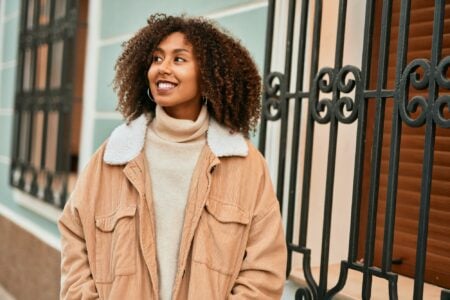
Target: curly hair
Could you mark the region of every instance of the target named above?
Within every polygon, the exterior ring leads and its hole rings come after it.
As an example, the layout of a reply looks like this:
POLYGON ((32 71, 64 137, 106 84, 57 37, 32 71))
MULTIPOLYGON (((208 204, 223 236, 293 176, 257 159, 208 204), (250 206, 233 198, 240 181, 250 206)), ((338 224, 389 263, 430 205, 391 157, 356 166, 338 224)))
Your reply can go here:
POLYGON ((246 48, 242 46, 238 40, 232 37, 230 33, 220 28, 212 21, 199 17, 195 18, 183 16, 169 16, 162 14, 150 15, 147 21, 147 25, 139 30, 131 39, 123 44, 124 49, 117 61, 115 67, 116 74, 113 83, 113 87, 119 98, 117 109, 129 122, 135 119, 144 112, 154 114, 156 104, 148 100, 147 91, 149 86, 147 72, 152 62, 152 54, 161 41, 171 33, 180 32, 184 34, 187 41, 191 42, 200 70, 200 89, 203 97, 208 98, 207 105, 209 114, 221 124, 226 126, 233 132, 240 132, 247 136, 256 127, 260 112, 261 79, 254 61, 246 48))

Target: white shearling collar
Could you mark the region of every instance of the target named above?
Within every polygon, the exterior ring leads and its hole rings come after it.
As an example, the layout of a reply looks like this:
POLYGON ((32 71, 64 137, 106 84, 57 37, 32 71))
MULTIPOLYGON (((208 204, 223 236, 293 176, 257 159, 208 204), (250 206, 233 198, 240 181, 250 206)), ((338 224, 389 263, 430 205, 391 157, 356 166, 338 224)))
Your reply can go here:
MULTIPOLYGON (((125 164, 137 157, 144 147, 147 128, 149 120, 145 114, 143 114, 128 124, 125 123, 115 128, 108 139, 103 159, 105 163, 112 165, 120 165, 125 164)), ((241 133, 230 133, 228 129, 220 124, 212 118, 210 118, 207 136, 207 143, 211 150, 217 157, 236 156, 246 157, 248 153, 248 147, 245 139, 241 133)))

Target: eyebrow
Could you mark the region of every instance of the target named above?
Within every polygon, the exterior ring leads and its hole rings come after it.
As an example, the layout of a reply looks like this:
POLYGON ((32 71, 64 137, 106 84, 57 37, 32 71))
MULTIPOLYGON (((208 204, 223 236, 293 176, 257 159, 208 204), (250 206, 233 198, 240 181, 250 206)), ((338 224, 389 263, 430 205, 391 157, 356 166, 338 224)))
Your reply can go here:
MULTIPOLYGON (((190 51, 184 48, 179 48, 175 49, 171 52, 176 53, 185 52, 190 53, 190 51)), ((160 52, 164 52, 162 53, 166 52, 161 48, 157 47, 155 50, 155 52, 159 51, 160 52)))

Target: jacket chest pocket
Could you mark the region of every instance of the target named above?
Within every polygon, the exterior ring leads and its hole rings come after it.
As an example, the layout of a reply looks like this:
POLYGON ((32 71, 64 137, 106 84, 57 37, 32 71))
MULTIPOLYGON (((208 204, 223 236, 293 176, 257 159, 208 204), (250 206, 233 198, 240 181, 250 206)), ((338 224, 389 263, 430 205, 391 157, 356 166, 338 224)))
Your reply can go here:
POLYGON ((136 221, 135 217, 136 209, 136 205, 120 206, 114 213, 107 216, 95 217, 96 231, 96 255, 95 266, 96 272, 95 281, 99 283, 111 283, 116 275, 130 275, 136 273, 136 221))
POLYGON ((233 274, 236 263, 240 255, 244 253, 247 236, 246 232, 249 221, 249 214, 234 205, 208 199, 205 209, 200 219, 194 239, 193 254, 193 261, 204 264, 209 268, 224 274, 229 275, 233 274))

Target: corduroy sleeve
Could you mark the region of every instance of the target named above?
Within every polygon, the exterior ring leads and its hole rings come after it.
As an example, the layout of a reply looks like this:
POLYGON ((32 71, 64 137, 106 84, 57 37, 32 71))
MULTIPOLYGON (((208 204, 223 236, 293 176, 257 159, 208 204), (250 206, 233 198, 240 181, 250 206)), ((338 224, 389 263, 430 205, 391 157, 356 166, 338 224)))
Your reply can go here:
POLYGON ((82 197, 85 188, 89 181, 86 177, 86 172, 83 172, 80 177, 72 194, 64 209, 62 214, 58 222, 58 227, 61 234, 61 282, 60 299, 82 299, 84 300, 99 299, 95 284, 93 278, 88 258, 88 254, 83 226, 81 221, 80 216, 75 204, 79 197, 82 197))
POLYGON ((258 202, 263 203, 264 209, 254 217, 250 230, 244 258, 240 271, 232 289, 228 299, 236 300, 239 299, 280 299, 282 294, 285 281, 285 277, 287 253, 279 206, 270 179, 266 165, 264 163, 264 174, 260 190, 258 202))

